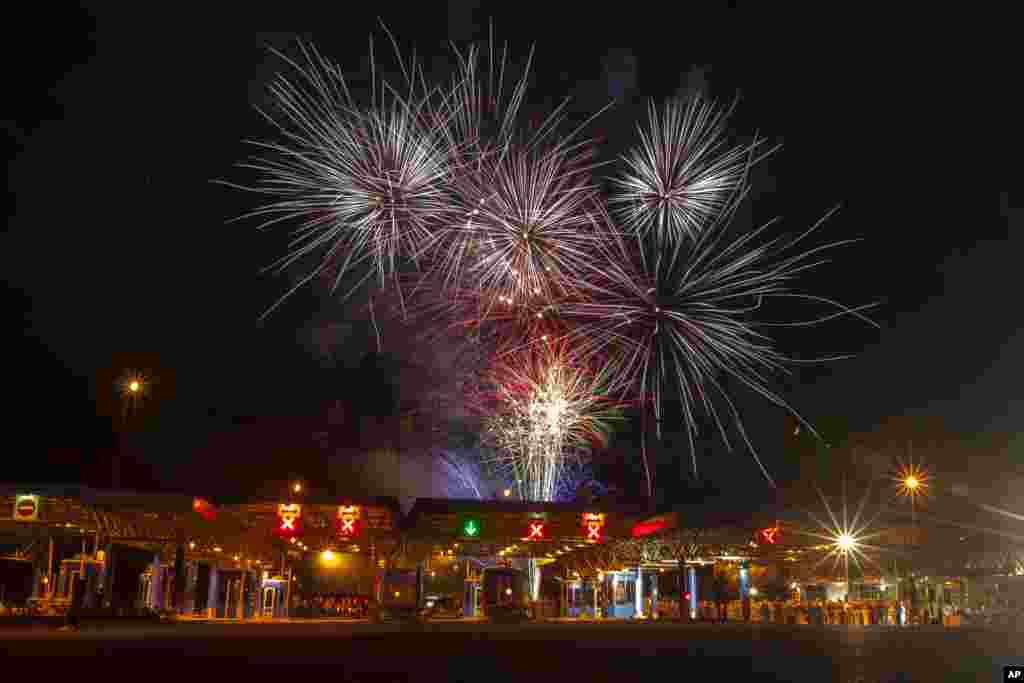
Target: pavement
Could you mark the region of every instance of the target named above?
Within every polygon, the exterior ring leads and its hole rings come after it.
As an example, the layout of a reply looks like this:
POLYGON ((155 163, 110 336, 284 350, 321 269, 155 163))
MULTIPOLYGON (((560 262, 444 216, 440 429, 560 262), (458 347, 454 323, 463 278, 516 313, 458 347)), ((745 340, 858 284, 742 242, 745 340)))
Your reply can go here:
MULTIPOLYGON (((153 662, 175 662, 180 657, 228 657, 242 664, 326 667, 337 680, 439 680, 448 681, 541 680, 630 681, 693 678, 698 671, 715 674, 712 680, 845 681, 1002 681, 1002 665, 1024 664, 1024 632, 973 628, 913 627, 813 627, 769 624, 579 623, 494 624, 477 622, 386 623, 382 624, 297 620, 293 623, 237 623, 212 621, 163 625, 114 626, 73 632, 33 629, 0 629, 0 649, 10 660, 34 658, 45 660, 48 681, 66 664, 69 671, 79 670, 81 658, 114 657, 118 662, 136 660, 151 667, 153 662)), ((119 671, 139 673, 138 667, 106 667, 116 680, 119 671)))

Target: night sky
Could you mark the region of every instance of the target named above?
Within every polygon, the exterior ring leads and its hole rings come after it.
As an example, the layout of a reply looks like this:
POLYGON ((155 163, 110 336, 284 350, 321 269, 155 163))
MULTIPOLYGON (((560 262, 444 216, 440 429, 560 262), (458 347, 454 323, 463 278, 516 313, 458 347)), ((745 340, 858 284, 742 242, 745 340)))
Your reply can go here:
MULTIPOLYGON (((200 462, 245 477, 289 475, 282 455, 258 455, 259 440, 230 440, 239 422, 262 424, 284 442, 329 403, 365 395, 367 383, 357 371, 372 339, 356 333, 329 364, 316 352, 317 329, 344 318, 343 309, 319 292, 303 291, 262 324, 257 316, 285 290, 285 280, 259 274, 283 250, 283 232, 256 233, 253 222, 225 224, 260 199, 209 182, 214 179, 245 179, 232 166, 252 152, 241 140, 271 133, 252 107, 264 101, 264 86, 282 64, 266 48, 289 50, 299 34, 354 74, 365 71, 367 38, 373 32, 384 62, 391 52, 373 14, 360 15, 343 2, 335 14, 259 18, 276 32, 251 31, 235 17, 92 9, 23 17, 8 26, 33 39, 30 48, 6 41, 5 128, 8 134, 9 221, 0 245, 8 335, 5 480, 104 483, 106 454, 116 447, 114 380, 134 367, 157 379, 144 419, 152 438, 125 470, 126 484, 189 490, 200 462)), ((930 453, 936 469, 1006 483, 1024 474, 1024 446, 1015 436, 1024 415, 1019 368, 1024 339, 1018 281, 1023 247, 1019 188, 1011 187, 1010 165, 1005 55, 981 55, 913 22, 833 21, 814 29, 814 17, 761 17, 735 10, 676 18, 671 25, 648 15, 492 10, 485 3, 417 4, 417 10, 393 9, 374 7, 409 55, 414 47, 439 75, 449 67, 447 40, 486 39, 489 18, 519 56, 536 44, 534 101, 542 105, 572 94, 572 115, 595 111, 613 97, 621 100, 590 132, 609 139, 606 150, 626 148, 649 97, 659 99, 701 85, 719 100, 741 97, 732 128, 741 135, 758 131, 784 148, 757 170, 751 215, 758 222, 782 215, 781 231, 800 232, 837 203, 844 208, 827 224, 827 238, 862 237, 865 242, 837 253, 837 262, 808 281, 808 288, 852 304, 883 301, 874 315, 881 331, 843 322, 815 333, 797 353, 860 352, 858 359, 799 374, 788 382, 787 398, 811 420, 841 417, 851 430, 882 444, 907 439, 910 418, 928 418, 961 447, 930 453)), ((784 473, 781 414, 754 402, 750 422, 770 468, 784 473)), ((748 457, 738 469, 725 454, 711 471, 763 486, 748 457)), ((636 488, 639 476, 627 468, 617 474, 626 488, 636 488)))

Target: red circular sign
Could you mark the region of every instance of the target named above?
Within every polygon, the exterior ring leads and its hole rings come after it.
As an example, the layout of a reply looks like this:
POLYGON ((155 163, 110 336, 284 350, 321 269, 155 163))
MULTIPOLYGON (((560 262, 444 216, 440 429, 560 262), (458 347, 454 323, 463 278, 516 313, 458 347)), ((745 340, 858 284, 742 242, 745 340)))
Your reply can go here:
POLYGON ((30 518, 35 516, 37 508, 36 503, 33 499, 27 498, 19 501, 16 509, 16 513, 18 517, 30 518))

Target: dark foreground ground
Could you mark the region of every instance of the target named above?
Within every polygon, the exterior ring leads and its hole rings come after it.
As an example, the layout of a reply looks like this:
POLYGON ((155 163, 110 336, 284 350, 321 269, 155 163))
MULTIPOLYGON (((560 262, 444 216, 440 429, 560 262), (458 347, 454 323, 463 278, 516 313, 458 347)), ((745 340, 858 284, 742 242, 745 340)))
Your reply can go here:
POLYGON ((520 626, 456 623, 415 626, 355 624, 196 624, 158 625, 64 633, 46 629, 0 629, 0 648, 14 670, 40 670, 25 658, 45 658, 49 681, 66 672, 81 671, 80 657, 116 657, 105 670, 114 676, 144 680, 161 671, 179 680, 194 680, 188 669, 176 666, 182 656, 240 658, 229 665, 236 677, 246 677, 247 666, 283 665, 304 668, 322 665, 334 681, 439 681, 554 680, 562 683, 701 680, 714 681, 1000 681, 1004 664, 1024 664, 1024 633, 973 629, 913 628, 799 627, 775 625, 587 624, 539 624, 520 626))

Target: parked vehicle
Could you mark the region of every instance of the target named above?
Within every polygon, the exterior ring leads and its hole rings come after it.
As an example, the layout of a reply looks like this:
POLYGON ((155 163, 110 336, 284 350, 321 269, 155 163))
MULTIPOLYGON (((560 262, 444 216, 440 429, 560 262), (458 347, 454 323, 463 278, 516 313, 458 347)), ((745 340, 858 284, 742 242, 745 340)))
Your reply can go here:
POLYGON ((428 596, 425 605, 426 617, 433 619, 453 619, 462 617, 461 607, 457 602, 455 598, 450 596, 428 596))

